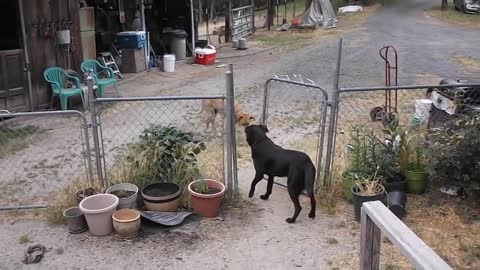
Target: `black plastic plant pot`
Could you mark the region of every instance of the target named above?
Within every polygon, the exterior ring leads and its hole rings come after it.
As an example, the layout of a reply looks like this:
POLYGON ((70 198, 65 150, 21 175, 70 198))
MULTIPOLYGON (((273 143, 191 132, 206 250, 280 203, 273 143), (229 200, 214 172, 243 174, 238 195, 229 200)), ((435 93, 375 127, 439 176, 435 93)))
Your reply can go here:
POLYGON ((407 187, 407 178, 403 176, 402 176, 390 181, 385 181, 381 184, 385 187, 386 192, 401 191, 405 192, 407 187))
POLYGON ((402 219, 405 213, 406 205, 406 195, 404 191, 393 191, 387 193, 388 201, 388 207, 392 213, 400 219, 402 219))
POLYGON ((377 200, 382 201, 385 205, 386 203, 385 199, 386 197, 385 189, 382 185, 382 192, 372 195, 362 195, 357 192, 356 186, 352 187, 353 203, 355 220, 360 223, 361 215, 361 208, 364 202, 377 201, 377 200))

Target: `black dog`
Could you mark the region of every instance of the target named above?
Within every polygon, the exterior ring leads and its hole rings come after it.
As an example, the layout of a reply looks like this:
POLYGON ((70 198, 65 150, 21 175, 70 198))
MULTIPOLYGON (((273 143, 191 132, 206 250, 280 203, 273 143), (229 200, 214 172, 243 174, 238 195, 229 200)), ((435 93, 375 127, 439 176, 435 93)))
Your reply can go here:
POLYGON ((272 189, 275 176, 280 177, 288 177, 287 184, 288 192, 295 208, 294 214, 291 218, 287 218, 285 222, 294 223, 300 212, 301 208, 299 201, 299 197, 303 190, 306 190, 311 202, 311 210, 308 216, 311 218, 315 218, 315 209, 316 205, 314 193, 314 181, 316 170, 314 165, 309 156, 302 152, 284 149, 271 141, 266 134, 268 131, 267 127, 263 125, 251 125, 245 128, 246 137, 247 141, 251 148, 252 156, 256 173, 250 187, 249 198, 253 197, 256 184, 263 179, 264 175, 268 175, 268 181, 266 193, 259 197, 266 201, 272 192, 272 189))

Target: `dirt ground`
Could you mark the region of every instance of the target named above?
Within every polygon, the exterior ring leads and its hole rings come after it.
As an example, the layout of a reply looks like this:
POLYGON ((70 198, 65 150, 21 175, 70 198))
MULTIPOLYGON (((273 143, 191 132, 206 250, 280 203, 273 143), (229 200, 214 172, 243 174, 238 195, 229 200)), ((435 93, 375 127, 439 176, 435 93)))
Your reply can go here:
MULTIPOLYGON (((288 224, 284 221, 294 210, 284 188, 275 186, 270 201, 263 201, 258 198, 266 186, 262 181, 253 199, 243 198, 239 207, 224 210, 220 218, 202 221, 194 233, 164 232, 146 232, 135 240, 121 241, 112 236, 98 238, 88 234, 70 235, 64 226, 47 225, 42 211, 13 211, 0 213, 0 269, 239 269, 358 269, 359 241, 359 225, 352 221, 351 206, 338 200, 334 213, 330 207, 320 207, 316 220, 307 219, 308 203, 302 200, 304 208, 296 224, 288 224), (34 265, 24 265, 21 261, 28 245, 43 244, 49 249, 41 263, 34 265)), ((378 8, 372 16, 363 16, 360 21, 348 16, 349 25, 339 24, 339 28, 293 45, 286 37, 292 33, 276 33, 273 41, 265 43, 265 37, 251 43, 252 50, 246 51, 244 57, 236 57, 226 48, 217 65, 206 67, 179 65, 176 72, 170 75, 156 71, 141 74, 121 83, 119 87, 124 96, 191 95, 223 94, 225 87, 224 73, 227 68, 218 65, 234 63, 237 100, 249 111, 260 117, 264 82, 273 75, 300 74, 324 86, 331 93, 335 63, 337 37, 344 37, 344 61, 342 65, 342 86, 383 85, 382 65, 377 56, 379 47, 390 43, 400 49, 401 83, 432 81, 449 74, 479 77, 478 71, 448 58, 453 56, 479 60, 480 52, 471 48, 480 42, 480 35, 473 30, 444 25, 423 14, 423 9, 433 6, 438 0, 405 1, 399 6, 378 8), (266 51, 272 44, 280 48, 266 51), (457 40, 464 40, 460 46, 457 40)), ((17 151, 15 156, 18 161, 0 162, 0 168, 5 175, 0 182, 5 192, 0 196, 0 203, 27 203, 48 201, 50 194, 83 173, 81 154, 80 134, 71 135, 76 123, 70 119, 61 118, 48 122, 30 147, 17 151), (42 173, 35 175, 28 174, 35 164, 42 173), (21 180, 21 185, 16 185, 15 177, 21 180)), ((193 130, 202 128, 195 118, 187 115, 197 104, 192 102, 183 107, 168 104, 163 107, 152 106, 146 103, 114 107, 105 117, 107 149, 113 151, 120 146, 116 139, 126 140, 138 136, 142 128, 162 114, 169 122, 179 118, 187 119, 183 124, 193 130), (145 122, 138 122, 139 115, 145 116, 145 122)), ((306 115, 286 98, 273 104, 272 122, 279 125, 272 128, 272 136, 276 142, 289 144, 289 135, 302 140, 301 131, 314 115, 306 115), (284 119, 301 119, 302 125, 289 125, 284 119), (284 114, 294 110, 298 114, 284 114)), ((245 194, 254 175, 249 158, 249 153, 243 143, 238 173, 240 191, 245 194)), ((385 251, 382 263, 385 269, 406 269, 400 262, 393 264, 400 255, 385 251)), ((425 236, 433 230, 418 228, 425 236)), ((464 229, 478 229, 478 224, 464 229)), ((479 259, 473 252, 472 260, 479 259)), ((384 247, 394 249, 385 242, 384 247)), ((464 262, 452 260, 455 264, 464 262)))

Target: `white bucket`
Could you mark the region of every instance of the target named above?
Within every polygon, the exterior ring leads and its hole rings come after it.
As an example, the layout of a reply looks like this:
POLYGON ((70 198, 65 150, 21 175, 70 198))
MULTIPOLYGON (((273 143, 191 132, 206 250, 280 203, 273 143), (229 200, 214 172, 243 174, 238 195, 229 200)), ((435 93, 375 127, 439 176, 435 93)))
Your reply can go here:
POLYGON ((432 104, 433 103, 432 100, 428 99, 418 99, 420 100, 415 100, 415 115, 419 118, 423 120, 428 119, 432 104))
POLYGON ((175 66, 175 55, 173 54, 168 54, 163 56, 163 68, 164 72, 174 72, 175 66))

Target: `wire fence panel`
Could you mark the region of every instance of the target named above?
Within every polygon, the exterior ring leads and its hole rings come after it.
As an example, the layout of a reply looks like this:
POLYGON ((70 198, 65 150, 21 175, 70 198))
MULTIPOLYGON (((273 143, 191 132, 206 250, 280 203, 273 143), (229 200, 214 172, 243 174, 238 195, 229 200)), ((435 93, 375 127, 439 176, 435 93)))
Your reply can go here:
POLYGON ((76 181, 87 182, 91 177, 90 163, 90 149, 86 137, 87 131, 86 118, 82 113, 75 111, 58 111, 52 112, 0 114, 0 170, 2 174, 0 181, 2 188, 2 196, 0 196, 0 205, 23 205, 46 204, 51 193, 76 181))
POLYGON ((317 169, 317 176, 321 176, 322 168, 323 144, 325 140, 326 121, 328 96, 321 88, 313 84, 313 82, 296 76, 291 77, 286 76, 283 78, 274 78, 267 81, 265 88, 265 92, 262 122, 268 125, 269 133, 269 137, 276 143, 284 148, 301 151, 307 153, 316 165, 317 169))
POLYGON ((206 129, 206 116, 204 112, 199 113, 201 106, 201 99, 192 100, 109 101, 97 101, 96 108, 99 119, 103 157, 104 173, 109 183, 118 182, 132 182, 132 178, 138 178, 139 186, 147 182, 172 181, 166 178, 199 177, 225 181, 225 163, 224 122, 220 113, 215 120, 217 134, 213 134, 211 124, 208 133, 206 129), (187 170, 185 167, 198 169, 198 173, 187 170), (192 168, 191 164, 195 164, 192 168))
MULTIPOLYGON (((461 119, 468 119, 473 122, 472 117, 478 117, 480 112, 480 86, 472 87, 445 88, 440 85, 437 87, 431 88, 396 90, 391 90, 390 100, 386 109, 386 91, 377 89, 372 90, 341 92, 339 98, 339 108, 336 125, 336 131, 333 167, 333 179, 341 179, 341 174, 349 167, 348 145, 352 143, 352 129, 359 128, 366 132, 373 132, 380 134, 388 124, 397 119, 401 127, 418 129, 420 134, 433 134, 438 131, 445 132, 447 126, 452 125, 454 130, 463 130, 461 119)), ((431 137, 423 143, 434 143, 431 137)))

